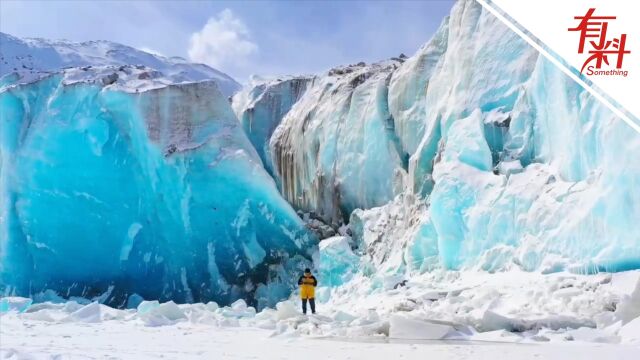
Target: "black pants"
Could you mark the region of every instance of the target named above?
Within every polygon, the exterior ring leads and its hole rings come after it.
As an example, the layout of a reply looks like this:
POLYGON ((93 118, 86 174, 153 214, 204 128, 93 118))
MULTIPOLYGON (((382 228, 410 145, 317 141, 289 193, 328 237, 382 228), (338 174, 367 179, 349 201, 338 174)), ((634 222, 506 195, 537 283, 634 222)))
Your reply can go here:
MULTIPOLYGON (((315 314, 315 299, 313 298, 309 298, 311 299, 308 299, 311 309, 312 314, 315 314)), ((307 299, 302 299, 302 304, 303 314, 306 314, 307 312, 307 299)))

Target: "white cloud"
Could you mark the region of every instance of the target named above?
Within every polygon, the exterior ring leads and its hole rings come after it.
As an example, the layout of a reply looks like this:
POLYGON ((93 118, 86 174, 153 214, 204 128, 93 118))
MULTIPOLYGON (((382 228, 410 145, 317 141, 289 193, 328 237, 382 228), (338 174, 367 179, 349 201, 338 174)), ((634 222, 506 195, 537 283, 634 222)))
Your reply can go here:
POLYGON ((236 17, 230 9, 225 9, 215 16, 210 18, 206 24, 200 31, 196 32, 191 35, 188 53, 189 57, 192 61, 204 63, 224 71, 232 71, 235 69, 240 69, 247 66, 249 57, 258 51, 258 46, 251 40, 249 30, 242 20, 236 17))

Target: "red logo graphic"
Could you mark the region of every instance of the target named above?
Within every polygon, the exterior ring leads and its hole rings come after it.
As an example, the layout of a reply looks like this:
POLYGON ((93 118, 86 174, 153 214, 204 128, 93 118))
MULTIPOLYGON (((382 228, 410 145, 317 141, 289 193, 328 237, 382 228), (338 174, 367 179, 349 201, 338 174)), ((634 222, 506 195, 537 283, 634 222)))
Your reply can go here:
POLYGON ((586 44, 590 49, 587 53, 591 55, 585 60, 581 70, 581 74, 587 68, 587 75, 621 75, 625 77, 628 75, 628 71, 622 69, 623 58, 625 54, 629 54, 631 51, 625 49, 627 34, 622 34, 618 37, 608 40, 607 33, 609 21, 616 19, 616 16, 594 16, 596 8, 590 8, 584 16, 576 16, 573 18, 581 22, 574 28, 568 28, 569 31, 580 31, 580 40, 578 50, 578 54, 584 54, 586 44), (603 63, 610 67, 609 56, 617 56, 615 69, 607 70, 602 70, 603 63), (595 67, 589 64, 595 61, 595 67))

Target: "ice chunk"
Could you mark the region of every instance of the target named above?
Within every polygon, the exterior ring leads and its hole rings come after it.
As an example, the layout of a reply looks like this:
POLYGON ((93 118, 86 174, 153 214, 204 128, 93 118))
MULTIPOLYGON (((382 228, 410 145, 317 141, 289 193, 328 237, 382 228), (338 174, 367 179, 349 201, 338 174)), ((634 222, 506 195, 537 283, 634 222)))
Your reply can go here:
POLYGON ((611 286, 614 293, 619 296, 619 299, 616 307, 615 314, 618 319, 622 320, 624 324, 640 316, 640 271, 631 271, 613 274, 611 281, 611 286))
POLYGON ((481 325, 480 329, 484 332, 496 331, 497 330, 504 329, 508 331, 524 331, 525 327, 524 323, 520 319, 514 318, 510 318, 502 315, 494 311, 490 310, 486 310, 483 315, 481 321, 481 325))
POLYGON ((101 313, 101 306, 98 302, 94 302, 87 305, 70 314, 66 320, 67 321, 71 321, 93 323, 99 322, 102 320, 101 313))
POLYGON ((298 308, 293 301, 285 301, 279 302, 276 306, 276 316, 277 320, 284 320, 290 318, 296 317, 300 315, 298 308))
POLYGON ((215 302, 208 302, 206 305, 207 310, 208 310, 212 312, 216 311, 219 307, 219 305, 215 302))
POLYGON ((144 301, 140 303, 137 307, 137 313, 140 315, 147 313, 155 309, 160 306, 160 305, 159 301, 155 300, 151 301, 144 301))
POLYGON ((15 311, 19 313, 26 311, 33 302, 33 300, 29 298, 15 297, 4 297, 0 299, 0 313, 5 313, 11 311, 15 311))
POLYGON ((595 323, 591 319, 561 314, 552 313, 546 316, 527 316, 520 314, 506 314, 498 310, 493 309, 489 310, 485 310, 480 322, 479 330, 486 331, 493 331, 503 329, 508 331, 519 332, 543 327, 556 330, 566 328, 595 327, 595 323))
POLYGON ((219 308, 218 312, 225 317, 232 318, 251 318, 256 315, 256 311, 254 307, 248 307, 246 303, 242 298, 236 301, 229 307, 219 308))
POLYGON ((320 256, 318 264, 319 276, 322 281, 323 285, 332 286, 337 286, 349 281, 358 269, 359 257, 353 253, 349 242, 350 238, 342 236, 337 236, 320 241, 319 252, 320 256))
POLYGON ((519 342, 523 340, 523 337, 515 333, 510 332, 505 330, 496 330, 494 331, 482 332, 474 334, 468 338, 471 340, 481 341, 502 342, 519 342))
POLYGON ((621 343, 625 343, 640 344, 640 317, 637 317, 629 322, 620 329, 618 333, 621 339, 621 343))
POLYGON ((28 298, 16 297, 4 297, 0 299, 0 313, 5 313, 11 311, 22 312, 26 311, 33 302, 33 300, 28 298))
POLYGON ((235 311, 244 311, 247 309, 247 305, 245 301, 242 299, 240 299, 231 304, 231 308, 235 311))
POLYGON ((440 323, 411 317, 406 315, 395 314, 390 317, 389 337, 399 339, 424 340, 436 340, 445 338, 450 332, 454 331, 453 327, 447 324, 440 323))
POLYGON ((187 319, 187 317, 182 309, 175 303, 171 301, 160 304, 156 301, 144 301, 138 308, 138 317, 148 326, 160 326, 171 325, 178 321, 187 319))
POLYGON ((126 308, 128 309, 132 309, 137 308, 141 303, 145 301, 140 295, 133 293, 135 294, 130 295, 127 300, 127 304, 126 308))
POLYGON ((498 170, 500 174, 510 175, 516 173, 522 172, 523 168, 519 160, 516 160, 512 161, 501 161, 498 165, 498 170))
POLYGON ((151 313, 158 315, 161 315, 170 320, 178 320, 186 318, 184 313, 180 307, 172 301, 168 301, 170 302, 163 303, 151 310, 151 313))
POLYGON ((337 311, 333 316, 333 320, 337 322, 340 322, 349 323, 355 320, 357 317, 343 311, 337 311))
POLYGON ((443 161, 459 161, 483 171, 490 171, 492 167, 492 161, 491 152, 484 136, 482 112, 477 108, 469 117, 455 121, 448 130, 446 140, 445 149, 443 153, 443 161))

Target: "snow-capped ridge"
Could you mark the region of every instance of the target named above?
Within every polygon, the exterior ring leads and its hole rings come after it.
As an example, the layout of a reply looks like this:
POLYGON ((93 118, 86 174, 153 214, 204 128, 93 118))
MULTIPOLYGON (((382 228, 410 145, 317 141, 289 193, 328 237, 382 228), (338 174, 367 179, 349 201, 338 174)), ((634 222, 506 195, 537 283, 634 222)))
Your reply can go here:
POLYGON ((15 72, 24 73, 21 77, 29 79, 40 73, 50 73, 66 68, 80 68, 88 66, 96 67, 105 66, 145 66, 161 72, 166 78, 168 82, 178 83, 208 80, 213 80, 217 82, 220 89, 226 96, 230 96, 240 88, 240 84, 227 75, 206 65, 190 63, 179 57, 168 57, 139 50, 132 47, 104 40, 77 42, 65 40, 50 40, 38 38, 21 39, 4 33, 0 33, 0 77, 15 72))

